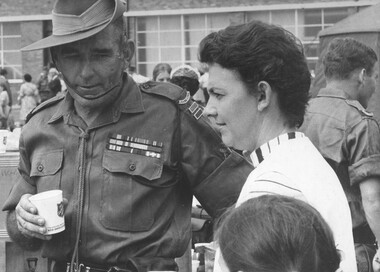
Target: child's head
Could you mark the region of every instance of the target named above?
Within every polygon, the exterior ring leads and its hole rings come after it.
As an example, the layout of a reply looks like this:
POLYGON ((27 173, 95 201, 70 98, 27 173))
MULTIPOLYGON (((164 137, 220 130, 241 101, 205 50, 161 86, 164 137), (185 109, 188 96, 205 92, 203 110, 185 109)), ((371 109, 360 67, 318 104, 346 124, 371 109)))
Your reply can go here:
POLYGON ((335 272, 339 267, 340 257, 335 245, 331 229, 327 224, 318 211, 305 202, 293 198, 276 195, 266 195, 251 199, 232 211, 225 218, 217 234, 223 258, 231 272, 240 271, 246 272, 250 271, 265 272, 289 272, 293 271, 304 272, 335 272))
POLYGON ((5 85, 2 83, 0 83, 0 92, 4 91, 5 89, 5 85))
POLYGON ((26 73, 25 75, 24 73, 24 78, 25 82, 31 82, 32 78, 30 74, 26 73))

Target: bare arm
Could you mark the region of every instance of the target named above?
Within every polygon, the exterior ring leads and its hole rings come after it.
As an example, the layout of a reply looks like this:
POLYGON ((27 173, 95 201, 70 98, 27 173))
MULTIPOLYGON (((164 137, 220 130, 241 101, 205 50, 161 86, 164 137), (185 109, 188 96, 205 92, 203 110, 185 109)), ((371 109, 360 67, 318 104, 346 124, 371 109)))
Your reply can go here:
MULTIPOLYGON (((360 188, 362 199, 363 206, 366 217, 369 225, 376 238, 377 241, 380 241, 380 177, 372 177, 366 179, 360 183, 360 188)), ((379 249, 374 256, 373 266, 374 272, 380 272, 380 265, 379 261, 380 255, 379 249)))
POLYGON ((363 206, 366 217, 370 227, 375 236, 378 241, 380 241, 380 177, 371 177, 366 179, 359 184, 360 188, 363 206))

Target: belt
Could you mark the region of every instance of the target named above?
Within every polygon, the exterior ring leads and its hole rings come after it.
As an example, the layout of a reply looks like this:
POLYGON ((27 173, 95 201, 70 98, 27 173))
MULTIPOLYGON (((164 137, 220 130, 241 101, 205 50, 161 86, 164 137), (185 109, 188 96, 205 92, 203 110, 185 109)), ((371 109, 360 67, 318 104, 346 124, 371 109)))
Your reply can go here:
POLYGON ((101 264, 95 264, 84 261, 86 260, 81 260, 78 265, 73 264, 73 265, 69 262, 62 262, 48 259, 52 261, 50 272, 136 272, 159 271, 178 271, 178 267, 177 264, 173 258, 153 257, 131 257, 124 263, 112 266, 113 265, 109 266, 101 264), (71 265, 75 268, 73 271, 70 271, 71 265))
MULTIPOLYGON (((81 263, 78 266, 74 264, 73 266, 74 268, 72 272, 131 272, 131 270, 121 268, 117 266, 112 266, 108 268, 103 268, 91 266, 81 263)), ((71 263, 67 263, 66 268, 66 272, 70 272, 71 263)))

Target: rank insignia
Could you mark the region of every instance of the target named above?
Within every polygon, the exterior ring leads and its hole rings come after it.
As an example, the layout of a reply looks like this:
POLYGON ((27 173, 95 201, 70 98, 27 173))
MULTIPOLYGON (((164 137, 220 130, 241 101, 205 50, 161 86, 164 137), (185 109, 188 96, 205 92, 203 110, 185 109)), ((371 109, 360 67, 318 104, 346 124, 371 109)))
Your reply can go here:
POLYGON ((124 136, 120 134, 113 134, 109 136, 107 145, 107 149, 109 150, 128 153, 132 154, 136 154, 149 157, 161 159, 163 148, 163 143, 158 141, 150 140, 136 137, 128 136, 124 136))
POLYGON ((190 107, 187 109, 191 112, 195 119, 199 120, 203 114, 203 107, 199 105, 199 104, 194 101, 190 106, 190 107))

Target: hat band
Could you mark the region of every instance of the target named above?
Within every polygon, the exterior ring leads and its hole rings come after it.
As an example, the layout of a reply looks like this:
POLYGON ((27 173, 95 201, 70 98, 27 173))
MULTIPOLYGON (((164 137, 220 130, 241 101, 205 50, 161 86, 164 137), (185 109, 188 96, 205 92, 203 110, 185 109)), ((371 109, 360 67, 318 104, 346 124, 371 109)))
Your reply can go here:
POLYGON ((52 15, 53 31, 53 35, 59 36, 73 34, 78 32, 85 31, 108 22, 112 18, 114 11, 115 7, 112 3, 113 1, 99 0, 95 3, 88 9, 80 15, 59 14, 54 12, 53 9, 52 15))

